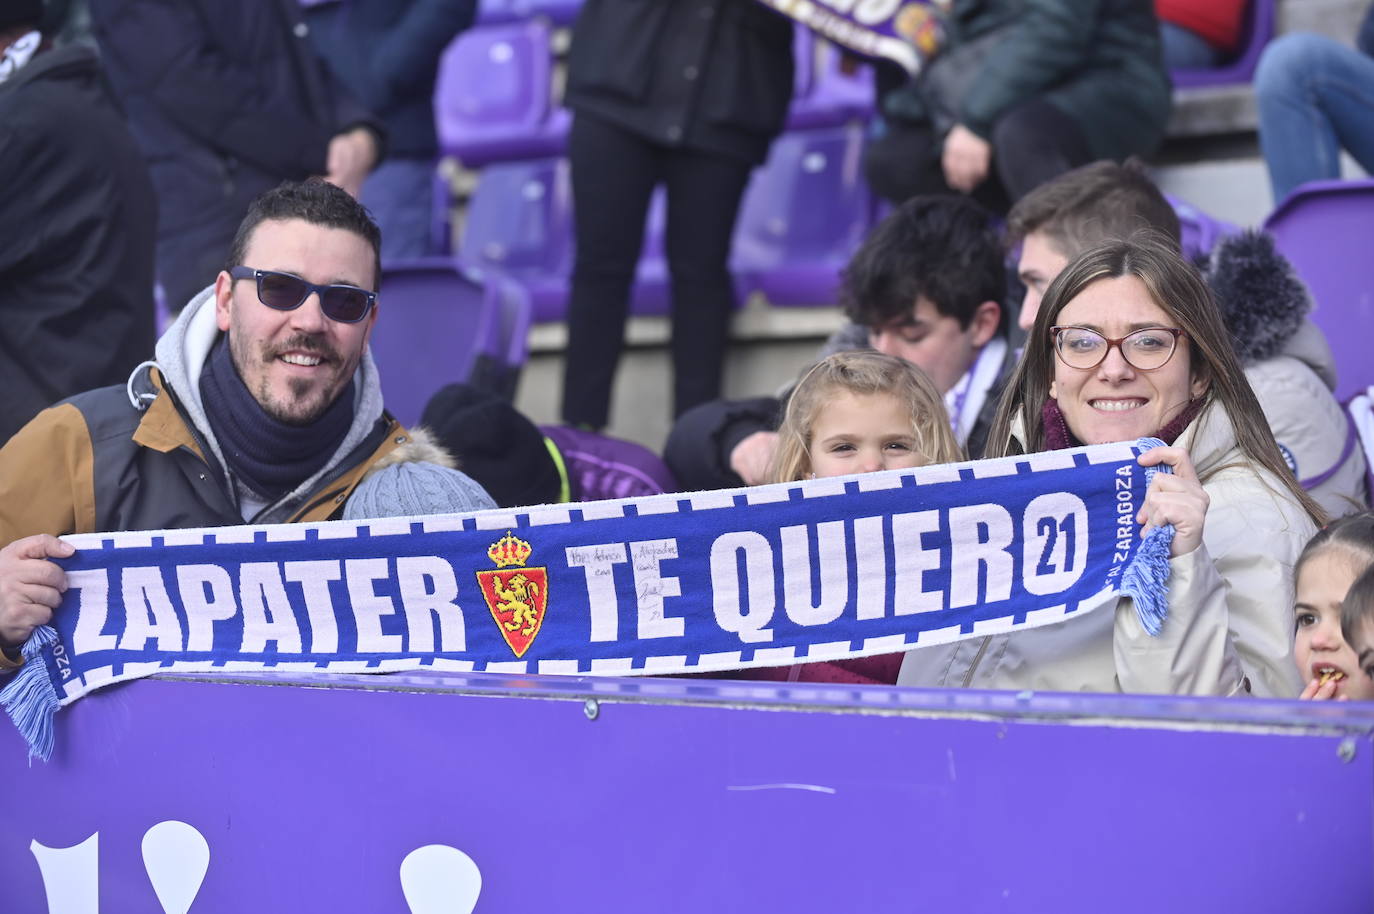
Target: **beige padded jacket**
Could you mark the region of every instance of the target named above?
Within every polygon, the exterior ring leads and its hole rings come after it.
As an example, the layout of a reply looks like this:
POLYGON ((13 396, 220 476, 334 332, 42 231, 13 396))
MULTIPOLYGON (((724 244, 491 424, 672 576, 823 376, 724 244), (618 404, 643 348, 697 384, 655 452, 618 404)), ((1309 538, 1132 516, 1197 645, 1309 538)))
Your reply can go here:
POLYGON ((1287 489, 1267 471, 1251 468, 1240 451, 1232 424, 1220 403, 1212 403, 1174 442, 1189 452, 1210 500, 1201 547, 1170 561, 1169 614, 1159 638, 1144 632, 1129 597, 1057 625, 917 649, 906 655, 898 679, 898 685, 996 689, 1214 695, 1250 694, 1275 697, 1296 697, 1303 685, 1293 658, 1292 570, 1295 560, 1317 527, 1287 489))

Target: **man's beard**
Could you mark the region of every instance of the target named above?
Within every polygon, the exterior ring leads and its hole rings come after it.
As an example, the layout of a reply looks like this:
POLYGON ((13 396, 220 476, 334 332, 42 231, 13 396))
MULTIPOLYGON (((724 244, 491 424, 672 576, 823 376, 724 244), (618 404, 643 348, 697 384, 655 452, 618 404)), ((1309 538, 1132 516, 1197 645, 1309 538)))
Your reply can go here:
MULTIPOLYGON (((329 347, 320 335, 297 334, 280 343, 263 343, 256 356, 257 364, 262 370, 257 380, 256 388, 250 386, 250 391, 265 413, 277 421, 294 426, 307 426, 312 424, 329 408, 338 392, 337 375, 322 383, 323 379, 289 378, 286 384, 291 399, 283 403, 273 396, 270 372, 281 353, 293 350, 312 354, 321 357, 321 367, 343 365, 339 354, 329 347)), ((255 357, 250 351, 250 346, 241 343, 231 334, 231 353, 241 378, 247 381, 244 362, 255 357)))

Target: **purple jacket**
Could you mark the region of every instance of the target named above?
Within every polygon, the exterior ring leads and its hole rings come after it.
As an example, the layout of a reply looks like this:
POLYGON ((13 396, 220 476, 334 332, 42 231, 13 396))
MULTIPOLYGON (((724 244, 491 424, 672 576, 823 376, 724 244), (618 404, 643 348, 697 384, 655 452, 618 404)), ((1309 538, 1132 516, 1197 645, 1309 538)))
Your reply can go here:
POLYGON ((541 432, 555 444, 564 459, 573 502, 602 500, 676 492, 678 486, 661 458, 645 447, 636 443, 566 426, 540 426, 541 432))

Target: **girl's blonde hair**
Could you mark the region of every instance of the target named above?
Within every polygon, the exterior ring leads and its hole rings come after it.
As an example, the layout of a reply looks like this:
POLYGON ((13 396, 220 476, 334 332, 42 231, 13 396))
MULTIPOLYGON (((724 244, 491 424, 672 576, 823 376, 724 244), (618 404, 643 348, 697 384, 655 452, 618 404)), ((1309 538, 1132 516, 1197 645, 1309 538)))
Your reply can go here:
POLYGON ((855 395, 890 394, 909 407, 916 451, 930 464, 957 462, 965 457, 952 432, 943 399, 925 373, 915 366, 901 359, 874 351, 839 352, 822 360, 806 373, 793 390, 778 432, 779 440, 770 476, 774 482, 795 481, 812 469, 809 448, 816 420, 823 408, 839 393, 847 392, 855 395))

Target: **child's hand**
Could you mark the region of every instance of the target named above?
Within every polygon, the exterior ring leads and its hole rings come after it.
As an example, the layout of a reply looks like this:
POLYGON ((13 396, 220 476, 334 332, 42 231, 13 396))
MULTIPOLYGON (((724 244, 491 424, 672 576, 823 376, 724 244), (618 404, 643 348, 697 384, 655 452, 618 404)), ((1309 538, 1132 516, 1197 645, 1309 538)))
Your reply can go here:
POLYGON ((1155 527, 1172 524, 1176 530, 1171 546, 1171 558, 1190 553, 1201 544, 1206 512, 1210 501, 1198 478, 1187 451, 1176 447, 1156 447, 1141 454, 1137 461, 1142 466, 1168 464, 1173 474, 1157 473, 1151 482, 1137 520, 1142 526, 1142 536, 1155 527))
POLYGON ((1332 700, 1343 701, 1348 700, 1347 696, 1335 696, 1337 680, 1333 679, 1322 682, 1317 678, 1312 678, 1298 697, 1303 700, 1332 700))
POLYGON ((741 478, 746 485, 759 485, 769 481, 769 469, 778 445, 779 436, 776 432, 766 431, 757 431, 746 437, 738 443, 731 453, 730 460, 731 469, 741 478))

